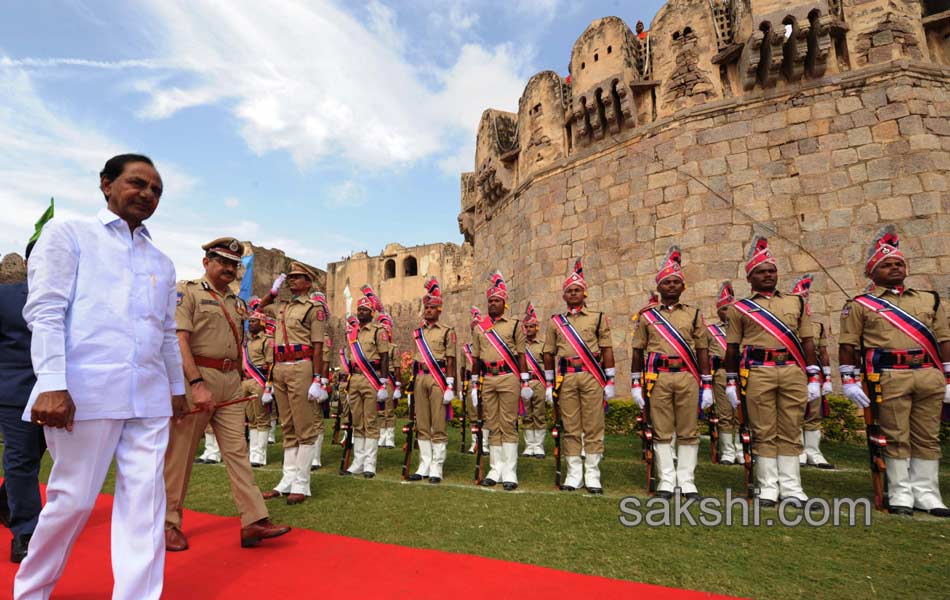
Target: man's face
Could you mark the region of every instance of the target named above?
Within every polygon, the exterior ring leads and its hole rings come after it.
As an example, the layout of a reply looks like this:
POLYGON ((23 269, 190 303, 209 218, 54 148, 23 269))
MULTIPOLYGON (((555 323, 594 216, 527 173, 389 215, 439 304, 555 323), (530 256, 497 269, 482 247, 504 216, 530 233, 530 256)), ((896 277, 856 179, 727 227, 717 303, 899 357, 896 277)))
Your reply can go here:
POLYGON ((751 287, 754 291, 771 293, 775 290, 777 283, 777 269, 775 265, 768 263, 757 267, 749 274, 748 278, 751 287))
POLYGON ((724 306, 717 309, 717 314, 721 322, 726 322, 728 317, 728 306, 724 306))
POLYGON ((299 274, 290 274, 286 280, 287 284, 293 295, 300 295, 308 292, 311 286, 311 281, 309 277, 299 274))
POLYGON ((636 33, 641 33, 644 29, 644 24, 641 22, 637 22, 635 28, 636 33))
POLYGON ((203 263, 207 278, 211 281, 217 284, 229 284, 236 279, 238 264, 237 262, 215 255, 203 258, 203 263))
POLYGON ((574 284, 567 287, 562 294, 562 298, 569 307, 573 308, 581 306, 584 301, 584 289, 578 285, 574 284))
POLYGON ((874 269, 871 274, 871 278, 877 286, 891 288, 902 285, 907 275, 906 263, 903 259, 895 257, 890 257, 881 261, 874 269))
POLYGON ((265 328, 259 319, 251 318, 248 322, 248 327, 250 333, 255 335, 259 333, 265 328))
POLYGON ((539 323, 531 323, 525 325, 526 336, 530 339, 535 339, 539 331, 539 323))
POLYGON ((158 206, 163 189, 163 183, 156 169, 152 166, 143 162, 126 163, 123 170, 115 180, 109 182, 106 178, 101 179, 100 188, 107 199, 108 208, 126 222, 137 226, 152 216, 158 206))
POLYGON ((495 296, 488 299, 488 313, 490 317, 495 318, 499 317, 504 313, 505 305, 505 300, 499 297, 495 296))
POLYGON ((424 319, 428 322, 433 322, 438 321, 440 314, 440 307, 436 305, 424 305, 424 310, 423 315, 424 319))
POLYGON ((685 288, 683 280, 678 277, 667 277, 661 281, 657 286, 657 291, 660 293, 662 301, 667 304, 677 302, 685 288))
POLYGON ((357 308, 357 318, 361 324, 365 324, 369 322, 372 318, 372 312, 367 306, 362 306, 357 308))

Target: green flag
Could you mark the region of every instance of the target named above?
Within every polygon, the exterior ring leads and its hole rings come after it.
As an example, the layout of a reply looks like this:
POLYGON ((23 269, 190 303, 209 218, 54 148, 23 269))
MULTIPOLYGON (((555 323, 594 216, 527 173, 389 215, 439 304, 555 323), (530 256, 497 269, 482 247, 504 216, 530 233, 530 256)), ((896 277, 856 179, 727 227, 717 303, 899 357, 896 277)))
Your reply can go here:
POLYGON ((35 225, 35 231, 28 243, 29 245, 38 239, 45 224, 51 220, 54 216, 54 199, 51 197, 49 206, 40 218, 35 225))

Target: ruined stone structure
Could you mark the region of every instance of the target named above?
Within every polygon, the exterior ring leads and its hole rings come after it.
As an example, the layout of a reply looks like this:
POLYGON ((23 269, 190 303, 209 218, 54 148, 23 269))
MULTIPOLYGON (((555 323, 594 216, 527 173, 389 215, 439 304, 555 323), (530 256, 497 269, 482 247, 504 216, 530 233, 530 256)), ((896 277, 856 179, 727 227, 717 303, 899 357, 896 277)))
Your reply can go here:
POLYGON ((570 55, 570 80, 545 71, 528 80, 516 115, 487 109, 479 127, 474 172, 461 174, 460 230, 475 250, 469 301, 483 304, 484 275, 498 267, 509 280, 512 310, 519 314, 530 298, 542 314, 561 309, 560 287, 575 256, 584 256, 591 306, 611 316, 618 363, 624 373, 629 363, 629 317, 644 304, 659 262, 672 242, 682 246, 688 287, 683 300, 700 306, 712 317, 718 281, 730 277, 745 294, 744 255, 753 233, 768 235, 779 262, 783 289, 802 271, 816 272, 812 305, 816 318, 829 326, 834 344, 844 295, 816 261, 851 295, 862 291, 865 247, 884 222, 897 222, 915 286, 947 293, 950 289, 950 16, 946 2, 911 0, 671 0, 657 12, 647 36, 636 36, 620 18, 608 17, 593 22, 576 41, 570 55))
MULTIPOLYGON (((314 283, 314 288, 322 291, 326 291, 326 271, 309 265, 291 257, 287 257, 283 251, 278 249, 268 249, 256 246, 246 240, 243 244, 243 256, 254 255, 252 291, 252 296, 263 297, 269 293, 270 288, 277 276, 288 271, 291 261, 300 262, 312 270, 318 278, 314 283)), ((238 279, 231 284, 235 290, 239 289, 244 275, 244 270, 240 270, 238 279)), ((285 285, 281 292, 281 299, 289 299, 290 295, 285 285)))
MULTIPOLYGON (((421 299, 425 292, 424 281, 432 275, 439 280, 444 298, 443 321, 457 328, 461 334, 467 327, 470 301, 468 292, 472 286, 473 252, 470 244, 437 243, 406 248, 396 243, 389 243, 378 256, 370 256, 365 252, 357 252, 346 259, 328 265, 326 275, 326 288, 331 314, 330 322, 334 346, 338 349, 343 340, 344 320, 348 313, 356 313, 356 303, 361 296, 360 288, 365 284, 371 285, 395 320, 394 339, 400 351, 410 350, 412 330, 420 325, 422 313, 421 299)), ((336 357, 332 366, 337 366, 336 357)))
POLYGON ((10 253, 3 256, 0 262, 0 284, 17 283, 26 279, 26 265, 22 256, 16 253, 10 253))

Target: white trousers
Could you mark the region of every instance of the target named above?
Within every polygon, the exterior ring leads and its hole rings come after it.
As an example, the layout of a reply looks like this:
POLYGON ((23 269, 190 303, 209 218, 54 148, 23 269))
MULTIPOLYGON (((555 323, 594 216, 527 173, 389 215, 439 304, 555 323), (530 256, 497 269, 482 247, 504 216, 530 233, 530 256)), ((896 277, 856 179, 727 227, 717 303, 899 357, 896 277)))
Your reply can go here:
POLYGON ((29 553, 20 566, 14 581, 14 600, 47 600, 63 571, 72 546, 86 524, 114 456, 116 463, 116 482, 111 527, 111 552, 114 581, 113 600, 159 600, 162 591, 165 553, 164 538, 164 521, 166 501, 163 472, 169 429, 169 418, 75 421, 73 431, 44 427, 47 444, 54 462, 47 486, 47 501, 29 545, 29 553))

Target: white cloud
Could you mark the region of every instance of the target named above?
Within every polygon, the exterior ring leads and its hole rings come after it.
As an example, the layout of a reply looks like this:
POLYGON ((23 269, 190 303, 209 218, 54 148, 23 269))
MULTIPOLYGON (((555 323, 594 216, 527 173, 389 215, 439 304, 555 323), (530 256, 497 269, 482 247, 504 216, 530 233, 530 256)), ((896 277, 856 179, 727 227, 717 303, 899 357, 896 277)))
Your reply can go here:
MULTIPOLYGON (((137 89, 148 97, 138 114, 149 119, 168 118, 184 108, 210 104, 227 106, 239 123, 240 132, 251 149, 259 154, 286 150, 299 166, 340 160, 365 167, 395 168, 440 153, 455 154, 457 144, 473 145, 473 136, 460 141, 459 133, 473 134, 482 111, 489 106, 513 109, 527 79, 530 55, 506 44, 492 48, 471 44, 460 47, 456 62, 446 70, 413 66, 406 54, 407 33, 399 29, 393 9, 376 0, 358 15, 369 20, 366 25, 334 3, 287 0, 276 11, 273 5, 250 0, 237 0, 226 3, 190 3, 168 0, 148 0, 147 5, 161 41, 160 56, 187 57, 176 77, 154 78, 138 82, 137 89)), ((472 28, 479 16, 453 5, 446 16, 455 28, 472 28)), ((158 58, 160 65, 170 63, 172 58, 158 58)))
POLYGON ((224 201, 225 206, 229 208, 237 208, 240 204, 239 198, 231 197, 226 197, 224 201))
POLYGON ((365 188, 360 184, 352 180, 346 180, 331 187, 328 195, 325 201, 325 205, 329 208, 352 208, 361 206, 365 204, 367 199, 365 188))

